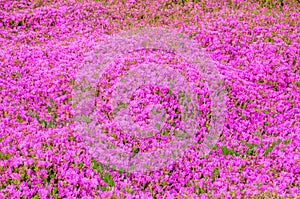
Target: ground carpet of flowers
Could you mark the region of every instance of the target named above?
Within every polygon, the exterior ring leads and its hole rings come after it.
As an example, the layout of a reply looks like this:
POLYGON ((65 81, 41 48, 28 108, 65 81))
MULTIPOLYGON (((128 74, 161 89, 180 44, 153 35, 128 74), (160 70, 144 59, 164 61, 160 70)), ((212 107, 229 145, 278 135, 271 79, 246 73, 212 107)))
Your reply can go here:
MULTIPOLYGON (((0 3, 0 198, 164 198, 300 198, 300 24, 299 17, 300 3, 296 0, 267 1, 241 0, 183 0, 179 1, 165 0, 144 0, 89 1, 69 0, 65 1, 45 0, 7 0, 0 3), (201 46, 215 63, 226 89, 228 99, 224 126, 218 140, 212 147, 210 153, 203 157, 199 155, 197 145, 188 149, 178 161, 172 162, 157 170, 146 173, 130 173, 100 162, 89 151, 87 146, 77 132, 74 123, 74 110, 72 106, 73 88, 76 83, 76 75, 89 54, 111 35, 141 27, 160 27, 181 33, 201 46)), ((179 125, 178 121, 183 119, 180 115, 183 111, 178 108, 180 96, 167 89, 153 85, 142 88, 132 95, 130 103, 118 104, 124 107, 130 106, 128 114, 135 118, 135 123, 146 123, 150 120, 144 114, 146 110, 139 108, 146 101, 160 107, 166 106, 166 112, 170 113, 167 124, 163 127, 158 124, 158 132, 166 134, 159 137, 160 141, 153 142, 149 145, 118 132, 111 128, 103 128, 118 144, 122 143, 131 150, 148 150, 159 142, 168 142, 179 125)), ((167 53, 142 50, 128 57, 125 62, 116 62, 111 67, 127 69, 148 60, 159 63, 163 61, 178 67, 184 65, 167 53)), ((207 88, 199 82, 198 87, 202 102, 201 129, 203 134, 209 129, 210 111, 207 88)), ((104 115, 104 106, 98 99, 99 123, 116 112, 104 115)), ((106 77, 99 86, 98 95, 102 94, 109 90, 109 84, 105 84, 110 77, 106 77)), ((192 73, 187 73, 186 78, 194 79, 192 73)), ((119 75, 111 73, 111 79, 119 75)))

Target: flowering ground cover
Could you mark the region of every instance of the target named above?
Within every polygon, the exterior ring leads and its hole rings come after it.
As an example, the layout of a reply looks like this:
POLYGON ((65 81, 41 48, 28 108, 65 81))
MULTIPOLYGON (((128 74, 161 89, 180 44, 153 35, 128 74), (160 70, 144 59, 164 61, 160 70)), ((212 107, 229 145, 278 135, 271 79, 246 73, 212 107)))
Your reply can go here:
MULTIPOLYGON (((16 1, 9 0, 0 2, 0 100, 0 198, 300 198, 300 78, 299 57, 300 30, 299 14, 300 6, 298 1, 248 1, 244 0, 230 1, 187 1, 158 0, 154 1, 37 1, 16 1), (227 97, 225 121, 218 140, 214 143, 210 152, 204 156, 200 156, 196 144, 186 150, 181 158, 174 162, 170 162, 156 170, 145 173, 131 173, 103 163, 92 153, 78 132, 74 123, 73 92, 78 72, 84 64, 88 55, 95 50, 112 35, 141 27, 160 27, 181 33, 201 46, 213 61, 226 88, 227 97)), ((169 129, 177 128, 182 112, 179 108, 180 95, 173 94, 170 90, 153 85, 139 89, 132 97, 131 104, 122 103, 119 111, 130 104, 131 110, 127 113, 136 118, 135 123, 148 121, 139 105, 145 99, 155 105, 161 100, 174 109, 165 110, 179 115, 169 118, 169 125, 162 132, 172 137, 175 131, 169 129)), ((116 61, 110 67, 127 69, 150 61, 157 64, 164 61, 175 67, 188 66, 185 62, 167 52, 157 52, 144 49, 126 56, 126 62, 116 61)), ((198 81, 199 95, 203 103, 202 108, 200 137, 211 128, 208 122, 212 120, 208 88, 198 81)), ((139 142, 110 128, 104 130, 117 141, 123 142, 130 150, 149 150, 144 142, 139 142)), ((103 96, 110 88, 107 80, 117 77, 118 73, 109 77, 110 72, 99 83, 98 95, 103 96)), ((116 113, 101 115, 106 108, 99 98, 97 109, 99 113, 99 124, 116 113)), ((194 81, 195 74, 187 73, 185 78, 194 81)), ((161 142, 170 142, 164 137, 160 137, 161 142)), ((156 127, 161 128, 160 123, 156 127)))

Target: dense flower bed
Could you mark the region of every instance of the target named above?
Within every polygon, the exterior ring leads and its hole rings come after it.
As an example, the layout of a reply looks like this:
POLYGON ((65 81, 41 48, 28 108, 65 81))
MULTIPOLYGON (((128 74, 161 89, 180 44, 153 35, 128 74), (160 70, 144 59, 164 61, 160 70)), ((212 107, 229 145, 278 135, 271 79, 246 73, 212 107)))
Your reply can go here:
MULTIPOLYGON (((109 1, 105 3, 94 1, 6 1, 0 2, 0 115, 0 198, 184 198, 300 198, 300 112, 299 25, 299 3, 291 1, 279 1, 279 5, 250 1, 177 1, 166 0, 150 1, 109 1), (163 168, 144 174, 135 174, 121 171, 97 161, 79 136, 73 123, 72 92, 77 73, 88 53, 93 51, 101 41, 105 41, 112 34, 138 27, 162 27, 180 32, 198 43, 213 59, 225 83, 228 97, 225 125, 218 141, 211 152, 205 157, 200 157, 196 147, 190 148, 179 161, 168 164, 163 168)), ((162 89, 161 93, 170 94, 162 89)), ((141 114, 133 110, 132 114, 141 114)))

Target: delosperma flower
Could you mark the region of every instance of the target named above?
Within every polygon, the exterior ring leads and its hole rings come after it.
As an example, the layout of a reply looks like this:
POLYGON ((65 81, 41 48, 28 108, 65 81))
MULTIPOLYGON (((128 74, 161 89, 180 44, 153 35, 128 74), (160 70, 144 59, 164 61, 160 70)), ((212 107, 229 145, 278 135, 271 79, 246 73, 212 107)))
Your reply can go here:
POLYGON ((188 198, 299 198, 300 194, 300 138, 300 118, 299 21, 299 4, 298 0, 266 1, 257 0, 217 1, 174 1, 168 0, 146 1, 51 1, 7 0, 0 3, 0 198, 188 198))

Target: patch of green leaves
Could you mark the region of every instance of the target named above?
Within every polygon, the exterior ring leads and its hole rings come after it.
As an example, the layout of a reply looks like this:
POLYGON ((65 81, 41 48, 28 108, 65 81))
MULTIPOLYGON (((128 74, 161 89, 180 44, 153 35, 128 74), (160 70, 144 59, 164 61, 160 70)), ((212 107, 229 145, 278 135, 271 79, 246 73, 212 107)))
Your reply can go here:
POLYGON ((89 123, 91 120, 89 117, 83 114, 82 115, 82 119, 87 123, 89 123))
POLYGON ((6 154, 1 152, 0 150, 0 159, 3 160, 7 160, 11 158, 13 156, 11 154, 7 153, 6 154))
POLYGON ((296 86, 297 84, 299 91, 300 89, 300 82, 296 82, 296 86))
POLYGON ((50 193, 51 196, 54 196, 54 198, 59 198, 58 191, 58 187, 56 186, 58 185, 54 186, 50 193))
POLYGON ((52 116, 52 118, 48 123, 47 121, 43 119, 42 121, 40 117, 35 111, 33 117, 35 117, 40 124, 41 124, 43 128, 53 128, 57 127, 56 118, 57 120, 57 114, 54 108, 56 105, 54 101, 52 100, 54 99, 50 99, 50 104, 52 105, 48 105, 46 109, 47 109, 48 114, 52 116))
POLYGON ((254 151, 255 149, 255 147, 259 146, 256 144, 252 144, 246 143, 247 148, 248 146, 248 151, 247 149, 246 154, 251 155, 256 155, 254 151))
POLYGON ((84 163, 83 162, 79 162, 77 165, 78 169, 80 170, 84 167, 84 163))
POLYGON ((155 124, 155 125, 158 130, 160 130, 161 125, 158 123, 155 124))
POLYGON ((124 169, 122 167, 118 170, 118 174, 122 174, 124 171, 124 169))
POLYGON ((160 131, 160 134, 163 136, 168 136, 170 131, 169 129, 164 129, 164 131, 160 131))
POLYGON ((103 164, 102 163, 98 163, 93 157, 91 160, 91 165, 92 169, 98 170, 96 171, 99 173, 100 177, 102 177, 103 171, 103 164))
POLYGON ((107 171, 104 175, 103 179, 105 182, 107 184, 111 187, 115 186, 115 183, 113 179, 107 171))
POLYGON ((44 129, 47 125, 47 122, 44 120, 43 121, 42 119, 41 124, 44 129))
POLYGON ((192 33, 189 35, 189 39, 191 39, 198 34, 196 33, 192 33))
POLYGON ((132 151, 131 151, 134 155, 138 153, 140 150, 138 147, 137 149, 135 145, 132 146, 132 151))
POLYGON ((168 92, 171 98, 173 95, 172 90, 170 89, 169 88, 168 92))
POLYGON ((229 148, 226 146, 222 146, 221 149, 224 155, 234 155, 239 156, 241 155, 237 153, 231 149, 227 149, 229 148))
POLYGON ((289 138, 284 141, 284 145, 286 145, 290 143, 291 142, 291 138, 289 138))
POLYGON ((22 123, 23 121, 19 113, 16 118, 16 122, 22 123))
POLYGON ((219 176, 219 169, 216 167, 215 167, 212 172, 212 183, 214 183, 216 178, 220 177, 219 176))
POLYGON ((276 141, 273 141, 271 145, 268 145, 268 148, 264 151, 263 155, 265 156, 269 154, 273 149, 276 145, 276 141))

